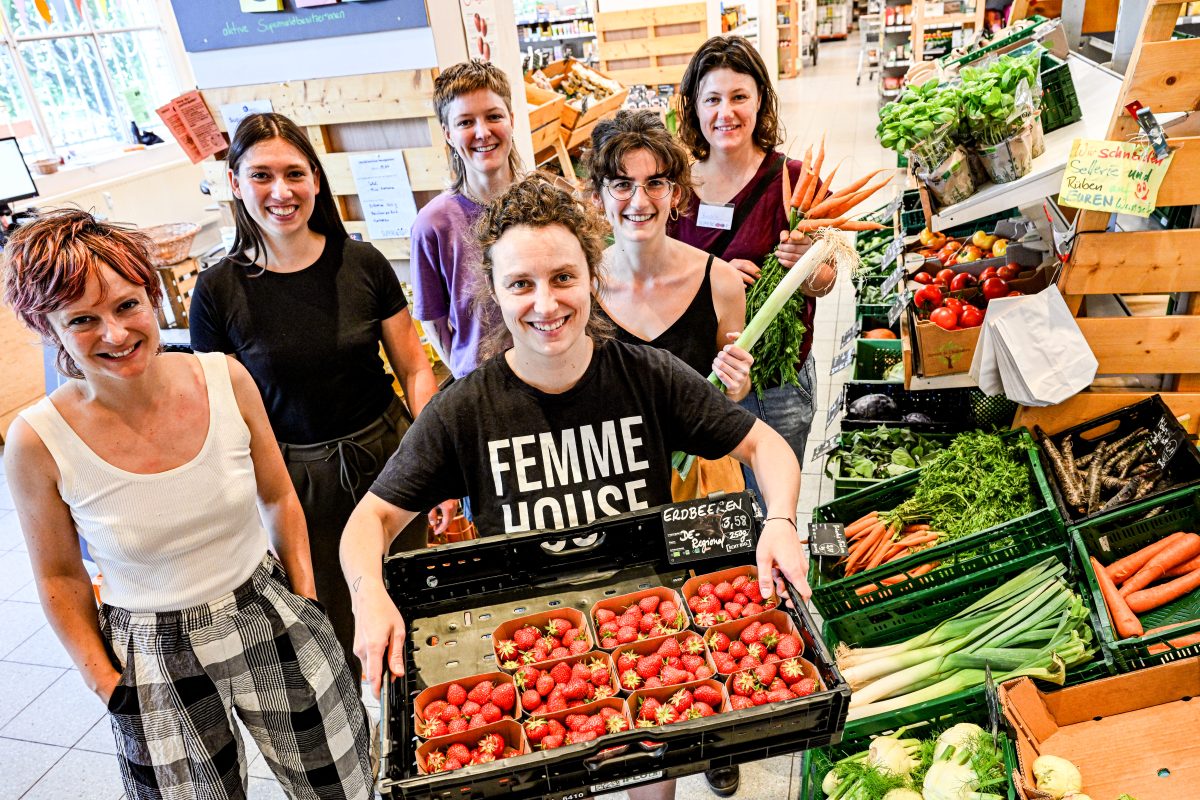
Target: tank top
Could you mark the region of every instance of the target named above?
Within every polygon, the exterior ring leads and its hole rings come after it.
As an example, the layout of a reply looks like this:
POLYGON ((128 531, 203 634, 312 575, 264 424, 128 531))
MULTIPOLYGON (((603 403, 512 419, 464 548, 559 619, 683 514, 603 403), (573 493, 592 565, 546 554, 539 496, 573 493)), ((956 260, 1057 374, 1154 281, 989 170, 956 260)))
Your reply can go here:
POLYGON ((209 404, 208 433, 198 454, 185 464, 154 474, 131 473, 103 461, 77 434, 47 396, 20 414, 44 442, 60 471, 62 500, 68 505, 77 530, 103 574, 101 601, 134 612, 158 612, 178 610, 209 602, 237 588, 249 578, 268 550, 267 535, 257 509, 257 487, 250 452, 250 432, 238 409, 224 353, 197 354, 203 372, 209 404))
POLYGON ((703 281, 692 300, 680 317, 658 336, 648 341, 628 331, 601 309, 601 313, 613 323, 617 340, 630 344, 656 347, 670 352, 703 376, 707 376, 712 370, 712 363, 716 353, 718 320, 712 295, 710 274, 714 256, 710 254, 706 263, 703 281))

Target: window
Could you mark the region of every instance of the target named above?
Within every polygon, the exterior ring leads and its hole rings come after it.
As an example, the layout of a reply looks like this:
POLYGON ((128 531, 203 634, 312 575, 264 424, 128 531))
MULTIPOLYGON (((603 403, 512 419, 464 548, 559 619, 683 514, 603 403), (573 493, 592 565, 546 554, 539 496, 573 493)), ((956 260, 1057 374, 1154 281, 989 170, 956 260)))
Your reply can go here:
POLYGON ((177 94, 179 82, 167 50, 167 42, 155 0, 0 0, 0 136, 16 135, 26 156, 60 155, 87 159, 131 142, 130 121, 166 134, 154 110, 177 94))

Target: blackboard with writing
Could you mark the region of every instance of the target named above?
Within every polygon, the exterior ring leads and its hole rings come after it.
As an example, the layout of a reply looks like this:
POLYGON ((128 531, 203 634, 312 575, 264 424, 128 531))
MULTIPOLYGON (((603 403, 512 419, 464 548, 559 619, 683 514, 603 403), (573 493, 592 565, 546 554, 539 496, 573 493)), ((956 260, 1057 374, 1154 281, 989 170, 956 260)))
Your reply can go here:
POLYGON ((753 501, 747 492, 716 498, 707 498, 677 503, 663 509, 662 518, 669 563, 675 564, 721 557, 744 552, 753 552, 756 544, 756 527, 753 501))
POLYGON ((368 0, 356 2, 332 2, 320 5, 301 6, 294 0, 283 0, 282 10, 250 13, 243 10, 241 0, 170 0, 187 51, 192 53, 240 47, 317 39, 401 29, 423 28, 428 26, 424 0, 368 0))

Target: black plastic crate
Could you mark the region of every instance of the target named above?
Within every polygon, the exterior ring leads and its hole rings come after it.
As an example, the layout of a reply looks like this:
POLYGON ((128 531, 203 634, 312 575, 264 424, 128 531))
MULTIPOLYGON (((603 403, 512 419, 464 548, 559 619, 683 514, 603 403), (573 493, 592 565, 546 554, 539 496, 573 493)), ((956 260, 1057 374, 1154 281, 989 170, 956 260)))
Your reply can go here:
MULTIPOLYGON (((806 657, 815 664, 827 689, 804 698, 653 729, 636 729, 579 744, 432 775, 420 775, 416 765, 411 699, 428 685, 496 668, 490 635, 496 626, 513 616, 573 607, 588 615, 595 601, 651 586, 681 587, 690 571, 667 563, 660 508, 604 519, 582 529, 502 535, 393 556, 384 563, 388 590, 407 622, 406 674, 395 681, 381 702, 385 759, 381 760, 380 789, 387 798, 556 798, 581 797, 840 742, 850 695, 813 620, 793 591, 796 610, 788 610, 804 639, 806 657), (543 544, 594 535, 596 539, 585 546, 556 553, 544 548, 543 544)), ((698 573, 751 562, 752 553, 693 562, 698 573)))
POLYGON ((1038 435, 1039 447, 1056 501, 1069 527, 1100 516, 1121 510, 1135 502, 1142 503, 1180 489, 1200 484, 1200 453, 1161 396, 1156 394, 1144 400, 1049 436, 1059 451, 1068 437, 1073 441, 1073 458, 1087 457, 1102 443, 1114 444, 1140 428, 1145 428, 1151 438, 1150 446, 1157 463, 1163 466, 1164 480, 1161 487, 1145 495, 1091 514, 1067 503, 1066 496, 1059 474, 1045 450, 1045 435, 1038 435))
POLYGON ((869 429, 881 425, 888 427, 907 427, 917 433, 954 433, 977 429, 1007 428, 1011 426, 1017 405, 1003 396, 990 397, 973 388, 964 388, 918 391, 905 390, 902 384, 878 383, 846 383, 843 398, 841 430, 869 429), (874 393, 885 394, 898 404, 900 415, 896 420, 873 420, 849 417, 849 405, 861 397, 874 393), (929 423, 904 423, 900 417, 909 412, 923 413, 935 422, 929 423))

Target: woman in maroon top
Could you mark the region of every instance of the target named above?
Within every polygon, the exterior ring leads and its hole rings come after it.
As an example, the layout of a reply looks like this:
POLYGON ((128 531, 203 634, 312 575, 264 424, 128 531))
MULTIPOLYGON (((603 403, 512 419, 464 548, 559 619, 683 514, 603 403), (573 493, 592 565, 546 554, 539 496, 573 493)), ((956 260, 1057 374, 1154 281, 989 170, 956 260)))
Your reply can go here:
MULTIPOLYGON (((753 283, 766 256, 782 244, 780 258, 785 267, 794 264, 811 243, 800 233, 789 234, 782 192, 782 171, 786 163, 792 187, 799 179, 801 163, 787 158, 775 149, 784 140, 778 117, 778 100, 760 54, 741 36, 710 38, 691 59, 680 85, 680 136, 696 160, 692 170, 696 185, 694 201, 667 230, 670 235, 721 258, 739 269, 746 285, 753 283)), ((815 371, 810 352, 816 299, 832 290, 837 272, 828 265, 819 268, 801 289, 806 296, 802 319, 806 330, 799 353, 800 386, 756 386, 741 403, 783 435, 801 461, 815 409, 815 371)))

